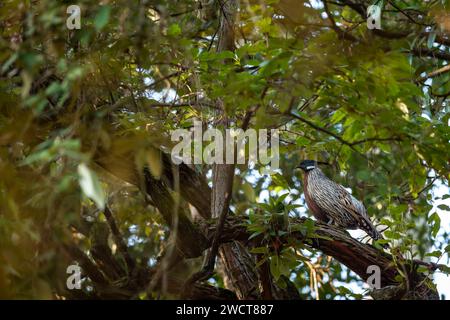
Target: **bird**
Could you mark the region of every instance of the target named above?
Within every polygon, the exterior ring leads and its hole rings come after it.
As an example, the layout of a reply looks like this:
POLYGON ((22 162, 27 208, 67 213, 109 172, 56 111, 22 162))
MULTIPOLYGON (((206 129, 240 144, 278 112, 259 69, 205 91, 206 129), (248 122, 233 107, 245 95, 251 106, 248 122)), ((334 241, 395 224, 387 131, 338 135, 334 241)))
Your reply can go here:
POLYGON ((316 219, 329 225, 334 225, 346 229, 361 229, 367 233, 372 239, 376 240, 383 239, 382 235, 375 227, 368 216, 367 211, 363 203, 350 194, 342 185, 338 184, 327 177, 318 166, 318 162, 313 160, 303 160, 298 167, 304 171, 303 186, 306 203, 316 219))

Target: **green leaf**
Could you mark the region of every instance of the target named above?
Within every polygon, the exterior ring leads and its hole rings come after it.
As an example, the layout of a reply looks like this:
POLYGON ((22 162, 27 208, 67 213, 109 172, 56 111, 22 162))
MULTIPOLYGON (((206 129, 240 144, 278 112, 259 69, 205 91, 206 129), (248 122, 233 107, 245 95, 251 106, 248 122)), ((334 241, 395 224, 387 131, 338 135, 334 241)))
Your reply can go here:
POLYGON ((286 276, 288 275, 290 271, 289 262, 286 258, 282 256, 275 255, 271 257, 270 262, 270 269, 275 281, 279 281, 278 280, 282 274, 286 276))
POLYGON ((17 59, 19 57, 18 53, 15 53, 11 55, 7 61, 3 64, 1 69, 1 73, 5 73, 17 59))
POLYGON ((435 41, 436 36, 436 32, 435 31, 431 31, 433 32, 430 32, 427 40, 427 46, 430 50, 432 48, 435 41))
POLYGON ((277 256, 273 256, 270 260, 270 269, 271 273, 275 280, 276 281, 278 280, 281 274, 279 261, 279 257, 277 256))
POLYGON ((388 238, 393 239, 397 239, 395 240, 401 239, 401 235, 400 233, 389 230, 386 230, 384 233, 384 235, 388 238))
POLYGON ((242 188, 245 195, 250 202, 255 202, 256 198, 254 189, 252 185, 250 183, 246 182, 244 184, 243 182, 242 188))
POLYGON ((257 254, 264 254, 268 253, 268 249, 265 247, 255 247, 257 248, 253 248, 249 251, 252 253, 257 254))
POLYGON ((19 59, 22 61, 25 66, 27 70, 30 70, 41 64, 44 60, 43 56, 42 55, 31 52, 25 52, 19 55, 19 59))
POLYGON ((439 215, 435 212, 429 217, 428 221, 433 223, 432 228, 432 233, 433 237, 437 237, 436 236, 440 228, 440 225, 441 221, 439 215))
POLYGON ((286 193, 282 195, 277 199, 277 202, 283 202, 288 195, 289 197, 289 193, 286 193))
POLYGON ((442 253, 441 251, 438 250, 428 253, 427 252, 425 256, 437 257, 437 258, 441 257, 442 253))
POLYGON ((84 194, 89 198, 94 201, 97 206, 101 210, 103 210, 105 206, 105 201, 106 199, 105 194, 101 187, 100 181, 94 172, 89 169, 86 164, 82 163, 78 165, 79 184, 84 194))
POLYGON ((271 174, 271 178, 273 182, 276 186, 280 186, 286 189, 290 188, 289 187, 287 182, 285 178, 281 174, 277 173, 272 175, 271 174))
POLYGON ((330 120, 331 122, 331 123, 335 124, 339 122, 345 117, 347 116, 347 113, 344 111, 340 109, 338 109, 333 115, 330 120))
POLYGON ((250 240, 254 238, 263 233, 263 231, 258 231, 260 232, 256 232, 250 235, 251 236, 247 239, 250 240))
POLYGON ((176 36, 180 35, 182 31, 180 27, 177 23, 174 23, 170 25, 167 31, 167 34, 170 36, 176 36))
POLYGON ((343 286, 339 286, 341 287, 337 287, 337 289, 341 295, 347 295, 352 294, 352 291, 349 289, 343 286))
POLYGON ((428 273, 429 271, 430 270, 426 267, 424 266, 420 266, 417 268, 417 272, 422 273, 428 273))
POLYGON ((107 24, 109 20, 110 16, 111 8, 109 5, 105 5, 103 6, 102 6, 96 15, 94 20, 94 24, 95 28, 97 31, 101 31, 107 24))
POLYGON ((444 204, 441 204, 436 207, 438 208, 445 211, 450 211, 450 207, 449 206, 444 204))
POLYGON ((450 274, 450 267, 449 267, 445 265, 439 265, 439 268, 438 269, 444 273, 448 274, 446 275, 450 274))
POLYGON ((296 145, 300 147, 309 145, 311 143, 310 140, 302 136, 301 136, 296 139, 296 145))
POLYGON ((271 29, 272 19, 269 17, 264 17, 266 18, 259 19, 256 24, 259 28, 261 33, 269 33, 271 29))

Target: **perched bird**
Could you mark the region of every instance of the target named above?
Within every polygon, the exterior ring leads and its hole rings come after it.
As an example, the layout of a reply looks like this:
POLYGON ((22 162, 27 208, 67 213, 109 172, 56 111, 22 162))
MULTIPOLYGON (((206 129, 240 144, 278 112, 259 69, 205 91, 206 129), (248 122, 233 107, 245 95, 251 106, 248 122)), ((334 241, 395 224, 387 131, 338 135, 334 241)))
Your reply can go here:
POLYGON ((376 229, 372 223, 362 202, 353 197, 344 187, 327 178, 318 166, 318 162, 311 160, 305 160, 300 163, 299 167, 304 171, 303 185, 306 203, 308 207, 313 213, 317 220, 347 229, 362 229, 374 240, 382 239, 381 235, 376 229))

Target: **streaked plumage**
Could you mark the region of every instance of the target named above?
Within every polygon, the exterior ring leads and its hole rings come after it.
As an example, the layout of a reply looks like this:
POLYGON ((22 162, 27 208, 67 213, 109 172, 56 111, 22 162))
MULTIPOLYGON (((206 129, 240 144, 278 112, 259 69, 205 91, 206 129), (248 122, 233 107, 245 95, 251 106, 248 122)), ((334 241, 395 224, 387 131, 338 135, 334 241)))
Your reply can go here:
POLYGON ((310 160, 306 160, 301 163, 299 167, 304 170, 303 184, 306 202, 309 208, 313 213, 316 218, 320 221, 335 225, 347 229, 362 229, 371 237, 375 240, 382 239, 381 235, 376 229, 372 223, 362 202, 353 197, 345 188, 326 177, 317 165, 317 162, 310 160))

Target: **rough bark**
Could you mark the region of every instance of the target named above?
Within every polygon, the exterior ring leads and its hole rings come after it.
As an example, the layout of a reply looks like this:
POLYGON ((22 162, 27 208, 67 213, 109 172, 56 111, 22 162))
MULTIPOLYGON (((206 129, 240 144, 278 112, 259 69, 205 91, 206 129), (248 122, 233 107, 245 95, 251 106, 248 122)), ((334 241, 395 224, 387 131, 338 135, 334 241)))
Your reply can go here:
POLYGON ((154 205, 159 211, 167 223, 171 228, 172 233, 175 234, 176 243, 177 247, 184 256, 188 258, 197 257, 207 248, 204 245, 206 241, 204 237, 188 217, 188 213, 183 205, 176 203, 174 198, 162 181, 152 177, 149 171, 145 169, 145 184, 146 192, 151 198, 154 205))
MULTIPOLYGON (((234 240, 233 242, 221 245, 219 249, 219 254, 225 275, 230 280, 224 282, 232 285, 232 290, 235 291, 239 299, 249 299, 258 297, 257 287, 258 279, 254 259, 247 249, 234 240)), ((232 187, 235 166, 232 164, 215 164, 213 168, 213 184, 211 205, 212 217, 218 218, 227 214, 229 210, 229 204, 231 199, 232 187)), ((239 3, 238 0, 218 0, 219 8, 219 25, 217 51, 233 51, 235 48, 235 25, 236 15, 239 3)), ((222 119, 223 129, 227 128, 227 117, 224 106, 220 98, 216 104, 222 112, 217 116, 222 119)))
POLYGON ((167 182, 168 186, 174 189, 174 177, 176 174, 182 187, 179 191, 181 195, 184 199, 189 199, 190 203, 196 208, 200 216, 206 219, 211 218, 211 194, 209 186, 203 176, 185 164, 183 163, 177 166, 173 166, 173 165, 168 154, 162 153, 163 169, 163 173, 164 181, 167 182))

